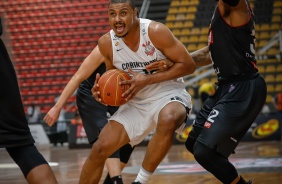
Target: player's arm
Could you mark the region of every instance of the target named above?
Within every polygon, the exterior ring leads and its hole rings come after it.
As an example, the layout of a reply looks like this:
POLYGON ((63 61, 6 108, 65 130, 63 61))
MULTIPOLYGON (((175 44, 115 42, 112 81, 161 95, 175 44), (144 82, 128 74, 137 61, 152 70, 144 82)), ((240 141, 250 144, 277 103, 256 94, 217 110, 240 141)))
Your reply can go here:
POLYGON ((241 26, 247 23, 250 19, 250 14, 248 8, 247 2, 244 0, 219 0, 218 5, 218 6, 220 13, 223 17, 227 23, 234 27, 239 26, 241 26))
MULTIPOLYGON (((207 46, 200 49, 190 53, 191 57, 192 57, 197 67, 204 66, 208 65, 212 63, 209 52, 209 47, 207 46)), ((160 60, 152 63, 146 66, 146 69, 149 70, 156 70, 159 72, 165 71, 166 70, 172 66, 173 66, 174 63, 171 61, 167 59, 163 60, 160 60)))
MULTIPOLYGON (((113 64, 113 55, 112 51, 111 38, 109 33, 107 33, 101 37, 98 41, 99 49, 100 49, 100 53, 103 55, 104 61, 106 65, 107 70, 113 69, 115 68, 113 64)), ((94 85, 92 89, 91 90, 92 94, 96 101, 97 101, 105 105, 102 101, 100 97, 99 87, 98 82, 100 78, 100 74, 97 74, 96 77, 94 85)))
POLYGON ((191 74, 195 71, 195 63, 185 47, 172 33, 164 24, 156 22, 151 22, 149 26, 149 36, 152 42, 155 46, 158 49, 171 61, 174 63, 168 70, 154 74, 146 76, 148 84, 152 84, 165 81, 168 80, 176 79, 176 78, 191 74), (161 37, 158 35, 162 35, 161 37))
POLYGON ((95 47, 92 51, 85 59, 77 71, 72 77, 64 89, 55 105, 51 108, 44 118, 44 119, 49 126, 52 126, 57 120, 59 116, 61 110, 67 101, 68 99, 75 91, 79 86, 81 82, 89 77, 103 62, 103 57, 100 53, 98 47, 95 47))
POLYGON ((200 49, 195 51, 190 54, 193 59, 195 62, 197 67, 201 66, 205 66, 210 64, 212 63, 209 52, 209 46, 205 46, 207 47, 204 47, 200 49))
POLYGON ((159 50, 170 60, 174 63, 168 70, 162 72, 158 72, 153 74, 145 75, 139 73, 133 72, 129 67, 128 71, 134 76, 131 80, 121 81, 121 85, 129 84, 130 88, 124 93, 123 92, 123 97, 128 100, 134 97, 138 91, 139 91, 147 85, 165 81, 170 80, 176 79, 183 76, 191 74, 195 71, 195 63, 183 44, 179 40, 175 38, 171 31, 164 25, 156 22, 152 22, 149 26, 148 32, 151 40, 155 47, 159 50))

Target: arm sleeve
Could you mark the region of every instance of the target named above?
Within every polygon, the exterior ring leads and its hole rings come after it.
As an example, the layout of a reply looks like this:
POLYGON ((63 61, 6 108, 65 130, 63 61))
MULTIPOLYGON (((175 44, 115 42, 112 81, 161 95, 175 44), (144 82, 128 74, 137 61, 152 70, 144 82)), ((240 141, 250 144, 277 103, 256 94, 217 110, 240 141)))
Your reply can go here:
POLYGON ((222 1, 230 6, 234 7, 238 5, 240 1, 241 0, 224 0, 222 1))

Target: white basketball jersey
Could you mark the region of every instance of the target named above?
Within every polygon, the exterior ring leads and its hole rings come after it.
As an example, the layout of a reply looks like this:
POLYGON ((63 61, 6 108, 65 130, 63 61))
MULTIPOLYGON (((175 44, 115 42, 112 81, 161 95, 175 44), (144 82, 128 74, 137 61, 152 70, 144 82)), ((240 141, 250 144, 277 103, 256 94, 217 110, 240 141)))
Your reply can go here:
MULTIPOLYGON (((123 41, 123 39, 116 36, 113 30, 110 31, 111 38, 112 42, 113 60, 113 65, 118 69, 128 72, 128 68, 130 68, 135 72, 151 75, 146 69, 145 66, 155 61, 160 60, 166 58, 154 45, 150 39, 148 33, 148 27, 151 21, 148 19, 144 19, 140 18, 140 41, 138 50, 135 52, 130 49, 123 41)), ((172 80, 150 85, 147 86, 141 90, 136 94, 135 98, 144 100, 152 97, 156 94, 160 92, 168 91, 177 87, 185 89, 184 86, 183 79, 181 78, 177 80, 172 80)))

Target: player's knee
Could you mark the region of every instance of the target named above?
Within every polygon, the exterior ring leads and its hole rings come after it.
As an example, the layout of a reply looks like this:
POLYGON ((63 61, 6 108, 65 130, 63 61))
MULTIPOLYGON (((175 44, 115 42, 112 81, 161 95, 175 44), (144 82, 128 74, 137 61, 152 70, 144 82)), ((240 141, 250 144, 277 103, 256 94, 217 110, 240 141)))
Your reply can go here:
POLYGON ((8 152, 17 165, 19 166, 25 177, 27 177, 28 173, 34 168, 40 165, 44 164, 48 164, 44 157, 39 152, 36 147, 32 144, 32 145, 23 146, 10 148, 6 148, 8 152))
POLYGON ((89 157, 89 159, 93 160, 96 159, 105 160, 111 155, 115 152, 113 151, 112 151, 111 147, 107 142, 103 142, 98 140, 93 144, 89 157))
POLYGON ((199 162, 202 166, 202 164, 206 163, 212 159, 211 156, 213 155, 212 152, 213 152, 212 149, 201 143, 197 141, 196 142, 193 148, 193 150, 194 156, 198 163, 199 162))
POLYGON ((193 125, 193 129, 189 132, 189 135, 187 139, 186 140, 185 145, 188 151, 190 151, 193 155, 194 153, 193 148, 199 135, 202 130, 202 128, 194 126, 193 125))
POLYGON ((120 150, 115 151, 111 156, 110 154, 109 158, 120 158, 120 150))
POLYGON ((184 122, 185 118, 185 117, 184 115, 182 119, 182 116, 178 114, 169 113, 164 116, 163 116, 159 119, 158 126, 165 131, 169 132, 173 132, 177 129, 180 124, 184 122))

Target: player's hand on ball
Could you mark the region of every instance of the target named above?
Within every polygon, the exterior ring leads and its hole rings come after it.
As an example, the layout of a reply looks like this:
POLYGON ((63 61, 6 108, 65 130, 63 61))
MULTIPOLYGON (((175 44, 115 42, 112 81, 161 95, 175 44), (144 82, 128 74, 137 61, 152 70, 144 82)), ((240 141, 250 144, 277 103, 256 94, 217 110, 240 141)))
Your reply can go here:
POLYGON ((45 116, 43 120, 51 127, 58 119, 60 114, 60 110, 62 109, 60 109, 55 106, 51 108, 45 116))
POLYGON ((147 85, 146 80, 146 76, 143 74, 142 74, 135 72, 130 68, 128 68, 128 72, 131 73, 133 77, 132 76, 131 80, 122 81, 121 80, 120 85, 130 85, 130 88, 125 91, 122 95, 122 97, 126 99, 126 101, 128 101, 134 97, 137 93, 139 91, 147 85))
POLYGON ((95 99, 97 101, 105 105, 107 104, 103 103, 101 98, 100 97, 99 86, 98 82, 100 78, 100 74, 98 73, 97 72, 95 81, 94 85, 91 90, 92 94, 92 95, 95 99))
POLYGON ((146 66, 146 70, 151 71, 160 72, 168 70, 168 69, 174 65, 174 63, 168 59, 161 59, 163 60, 159 60, 152 63, 146 66))

